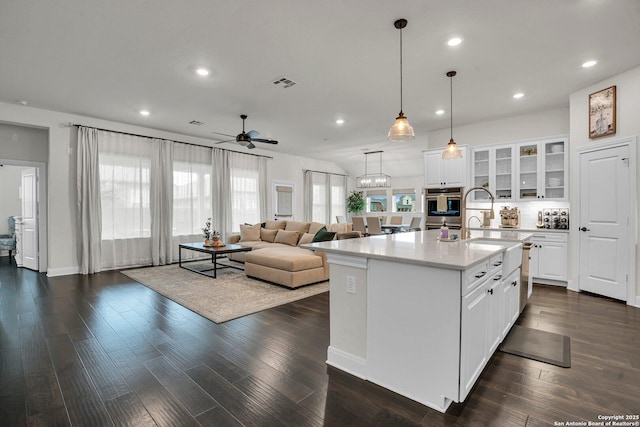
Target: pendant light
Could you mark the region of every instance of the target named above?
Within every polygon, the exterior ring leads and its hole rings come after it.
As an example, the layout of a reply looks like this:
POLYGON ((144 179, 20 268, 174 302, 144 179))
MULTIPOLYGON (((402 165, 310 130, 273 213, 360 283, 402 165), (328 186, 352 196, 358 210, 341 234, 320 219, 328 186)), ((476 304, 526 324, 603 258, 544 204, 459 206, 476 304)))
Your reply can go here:
POLYGON ((391 186, 391 177, 388 175, 382 173, 382 155, 383 151, 374 151, 365 153, 365 174, 356 178, 356 187, 361 188, 382 187, 382 188, 391 186), (371 154, 379 154, 379 173, 375 174, 369 174, 367 169, 368 161, 368 156, 371 154))
POLYGON ((393 125, 390 129, 388 135, 388 139, 393 142, 398 142, 414 140, 415 136, 413 128, 409 123, 402 110, 403 102, 403 81, 402 58, 402 30, 407 26, 407 19, 399 19, 394 22, 395 28, 400 30, 400 112, 393 125))
POLYGON ((442 154, 442 160, 449 160, 462 158, 462 153, 456 144, 454 140, 452 135, 453 123, 453 108, 452 110, 453 100, 452 81, 454 76, 458 73, 455 71, 450 71, 445 74, 450 78, 450 136, 450 140, 446 148, 442 154))

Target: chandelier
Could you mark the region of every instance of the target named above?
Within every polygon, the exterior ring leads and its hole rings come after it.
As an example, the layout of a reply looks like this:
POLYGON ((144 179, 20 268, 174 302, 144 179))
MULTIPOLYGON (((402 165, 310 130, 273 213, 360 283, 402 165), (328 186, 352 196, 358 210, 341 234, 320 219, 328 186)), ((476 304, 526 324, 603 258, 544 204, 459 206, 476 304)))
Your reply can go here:
POLYGON ((356 187, 359 188, 386 187, 391 187, 391 177, 388 175, 382 173, 382 155, 383 151, 364 152, 365 156, 365 174, 360 176, 356 178, 356 187), (368 172, 368 156, 371 154, 379 154, 379 172, 370 174, 368 172))

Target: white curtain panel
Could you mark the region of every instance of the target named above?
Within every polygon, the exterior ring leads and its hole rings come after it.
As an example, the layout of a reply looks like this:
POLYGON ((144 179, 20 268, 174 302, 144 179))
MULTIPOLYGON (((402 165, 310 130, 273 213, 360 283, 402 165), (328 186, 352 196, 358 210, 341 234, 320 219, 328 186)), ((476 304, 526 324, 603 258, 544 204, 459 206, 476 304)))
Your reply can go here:
POLYGON ((346 215, 346 199, 347 177, 342 175, 304 170, 304 201, 305 221, 314 221, 326 224, 331 224, 338 215, 346 215))
POLYGON ((343 175, 330 175, 330 208, 329 221, 326 223, 332 223, 337 216, 346 216, 346 205, 347 177, 343 175))
MULTIPOLYGON (((196 242, 203 241, 202 229, 208 218, 213 218, 212 197, 212 148, 202 147, 185 144, 175 143, 173 149, 173 164, 172 168, 173 180, 173 198, 172 202, 173 220, 172 228, 173 254, 172 261, 178 261, 178 252, 180 243, 196 242)), ((183 251, 182 259, 189 259, 199 254, 193 251, 183 251)), ((221 232, 221 223, 212 220, 212 229, 221 232)))
POLYGON ((221 238, 225 242, 232 229, 231 222, 232 213, 230 199, 231 201, 230 168, 229 151, 221 149, 213 148, 212 157, 213 164, 212 201, 212 205, 213 215, 212 220, 215 225, 220 227, 218 231, 221 233, 221 238))
MULTIPOLYGON (((262 212, 261 201, 265 199, 264 195, 261 196, 262 187, 260 184, 259 157, 233 152, 229 152, 231 196, 230 202, 231 206, 231 232, 236 233, 240 231, 240 224, 254 224, 262 221, 262 212)), ((264 211, 266 213, 266 207, 264 211)))
POLYGON ((148 265, 152 263, 151 237, 151 219, 150 200, 152 155, 155 144, 149 139, 113 132, 99 131, 100 173, 102 228, 102 267, 107 269, 141 265, 148 265))
POLYGON ((89 274, 101 272, 101 200, 99 168, 98 131, 94 128, 78 127, 77 170, 77 177, 78 221, 80 241, 79 250, 80 274, 89 274))
POLYGON ((163 265, 171 262, 172 258, 173 192, 173 179, 172 172, 174 143, 168 140, 152 139, 152 161, 150 185, 151 241, 152 265, 163 265))

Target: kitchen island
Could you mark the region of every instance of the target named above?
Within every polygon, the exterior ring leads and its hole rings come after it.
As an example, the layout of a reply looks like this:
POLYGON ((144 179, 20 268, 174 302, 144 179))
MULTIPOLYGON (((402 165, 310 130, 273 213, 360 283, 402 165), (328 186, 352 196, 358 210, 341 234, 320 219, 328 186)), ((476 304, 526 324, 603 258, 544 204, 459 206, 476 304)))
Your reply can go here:
POLYGON ((522 243, 532 233, 510 232, 472 232, 472 239, 452 242, 438 241, 438 230, 306 244, 306 248, 326 251, 331 268, 330 285, 330 341, 327 364, 377 384, 442 412, 453 402, 463 402, 488 361, 519 315, 518 304, 522 243))

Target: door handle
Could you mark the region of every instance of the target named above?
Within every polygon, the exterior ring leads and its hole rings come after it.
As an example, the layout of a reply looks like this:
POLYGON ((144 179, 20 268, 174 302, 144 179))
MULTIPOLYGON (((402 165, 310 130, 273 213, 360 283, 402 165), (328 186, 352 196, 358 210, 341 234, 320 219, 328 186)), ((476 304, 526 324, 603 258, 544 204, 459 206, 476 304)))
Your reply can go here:
POLYGON ((583 232, 586 232, 591 230, 587 228, 583 226, 584 227, 580 227, 579 230, 583 232))

